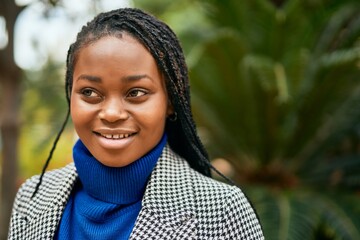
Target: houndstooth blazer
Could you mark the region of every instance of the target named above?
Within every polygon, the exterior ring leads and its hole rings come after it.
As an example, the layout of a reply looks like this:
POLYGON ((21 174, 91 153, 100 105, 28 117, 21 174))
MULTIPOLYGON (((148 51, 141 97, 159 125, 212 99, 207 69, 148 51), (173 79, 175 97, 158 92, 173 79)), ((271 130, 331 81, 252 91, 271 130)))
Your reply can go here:
MULTIPOLYGON (((239 188, 215 181, 202 175, 190 168, 187 162, 172 151, 169 146, 166 146, 157 164, 152 173, 145 191, 141 209, 130 237, 130 239, 233 239, 256 240, 264 239, 261 227, 255 213, 247 199, 239 188)), ((39 178, 36 176, 26 181, 19 190, 14 203, 8 239, 53 239, 65 207, 78 176, 74 164, 72 163, 63 168, 46 173, 38 192, 33 199, 30 199, 39 178)))

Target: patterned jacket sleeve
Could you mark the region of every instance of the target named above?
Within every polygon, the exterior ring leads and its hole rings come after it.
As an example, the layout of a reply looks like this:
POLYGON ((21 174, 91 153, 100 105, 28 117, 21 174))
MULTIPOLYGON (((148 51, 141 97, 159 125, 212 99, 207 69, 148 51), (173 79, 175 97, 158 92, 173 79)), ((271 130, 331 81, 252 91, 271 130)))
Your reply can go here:
POLYGON ((227 239, 231 240, 235 239, 258 240, 263 240, 264 238, 260 224, 256 214, 253 209, 246 197, 239 188, 233 186, 231 192, 228 197, 225 207, 224 225, 223 228, 224 229, 223 236, 227 239))
POLYGON ((18 234, 24 231, 26 224, 26 211, 24 207, 24 206, 28 205, 23 201, 25 201, 24 199, 25 195, 29 195, 31 194, 31 187, 29 191, 28 186, 27 186, 32 179, 29 179, 20 187, 16 195, 13 206, 12 211, 9 229, 8 235, 8 239, 15 239, 18 234))

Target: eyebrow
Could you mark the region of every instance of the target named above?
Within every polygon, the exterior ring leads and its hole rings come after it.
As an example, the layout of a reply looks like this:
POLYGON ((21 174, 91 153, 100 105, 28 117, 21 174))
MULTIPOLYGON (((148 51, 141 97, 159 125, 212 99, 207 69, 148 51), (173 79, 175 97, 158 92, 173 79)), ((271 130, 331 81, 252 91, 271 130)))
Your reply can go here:
MULTIPOLYGON (((123 81, 128 82, 130 82, 137 81, 145 78, 150 80, 153 81, 153 79, 149 76, 146 74, 143 74, 139 75, 134 75, 126 76, 120 79, 123 81)), ((85 80, 93 82, 97 82, 98 83, 102 82, 102 79, 99 77, 85 74, 81 74, 77 79, 78 80, 85 80)))
POLYGON ((93 82, 100 82, 102 81, 100 77, 89 75, 85 74, 81 74, 76 80, 78 81, 79 80, 87 80, 93 82))
POLYGON ((146 74, 143 74, 139 75, 132 75, 123 77, 122 80, 128 82, 137 81, 145 78, 150 80, 153 81, 153 79, 151 77, 146 74))

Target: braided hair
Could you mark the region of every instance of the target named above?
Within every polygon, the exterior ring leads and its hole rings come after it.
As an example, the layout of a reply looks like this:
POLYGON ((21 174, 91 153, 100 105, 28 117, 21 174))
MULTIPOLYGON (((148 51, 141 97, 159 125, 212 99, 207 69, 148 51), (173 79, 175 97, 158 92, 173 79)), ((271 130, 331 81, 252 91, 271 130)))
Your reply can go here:
POLYGON ((190 93, 188 71, 180 44, 174 32, 164 23, 153 16, 146 13, 141 10, 132 8, 122 8, 106 12, 98 15, 84 26, 78 34, 76 40, 70 47, 68 51, 66 63, 66 72, 65 85, 66 97, 69 107, 65 121, 55 140, 33 195, 35 195, 39 187, 56 145, 69 117, 70 107, 70 99, 72 88, 74 67, 80 50, 92 43, 106 36, 113 36, 121 38, 122 34, 126 33, 133 37, 146 47, 155 60, 160 71, 163 74, 168 95, 177 118, 175 122, 167 119, 165 129, 168 136, 168 142, 173 150, 187 161, 192 168, 206 176, 211 176, 210 169, 214 169, 217 173, 224 177, 210 164, 208 155, 197 133, 195 123, 192 116, 190 101, 190 93))

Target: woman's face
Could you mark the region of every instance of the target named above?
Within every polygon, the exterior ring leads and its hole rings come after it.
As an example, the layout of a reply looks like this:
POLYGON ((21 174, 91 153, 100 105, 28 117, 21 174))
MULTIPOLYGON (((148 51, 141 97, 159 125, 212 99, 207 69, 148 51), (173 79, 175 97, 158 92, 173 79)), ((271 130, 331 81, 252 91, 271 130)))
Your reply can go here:
POLYGON ((106 166, 117 167, 125 166, 140 158, 157 145, 164 133, 166 117, 172 112, 167 95, 164 80, 157 67, 155 60, 145 47, 132 37, 124 33, 122 38, 107 36, 81 49, 78 54, 73 76, 73 86, 71 96, 71 115, 77 134, 85 145, 95 158, 106 166))

